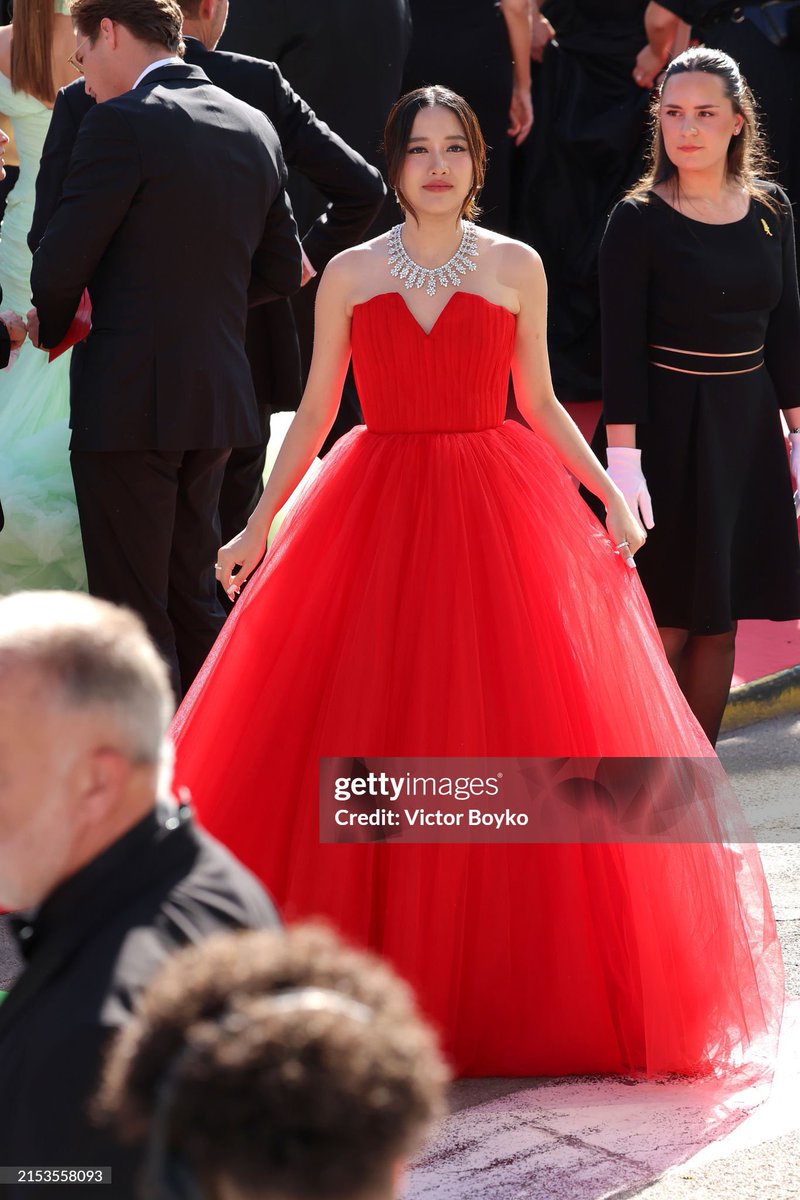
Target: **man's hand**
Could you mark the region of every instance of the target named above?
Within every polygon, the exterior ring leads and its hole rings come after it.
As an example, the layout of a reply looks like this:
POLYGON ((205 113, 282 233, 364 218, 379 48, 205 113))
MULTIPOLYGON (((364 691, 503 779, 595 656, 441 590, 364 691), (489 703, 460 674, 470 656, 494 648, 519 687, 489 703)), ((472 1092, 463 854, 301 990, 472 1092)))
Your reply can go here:
POLYGON ((656 80, 669 61, 688 47, 691 32, 689 26, 676 15, 653 0, 649 1, 644 14, 644 25, 648 42, 639 53, 632 73, 635 83, 640 87, 647 90, 652 89, 656 80))
POLYGON ((543 61, 544 52, 549 42, 556 37, 555 29, 547 18, 539 12, 537 7, 533 9, 532 20, 530 54, 531 59, 539 63, 543 61))
POLYGON ((527 137, 531 130, 533 122, 533 112, 530 88, 521 89, 514 87, 509 114, 509 122, 508 135, 514 139, 515 145, 519 146, 527 137))
POLYGON ((667 61, 654 51, 651 45, 647 43, 637 56, 633 74, 634 80, 638 86, 646 90, 652 90, 656 79, 664 68, 667 61))
POLYGON ((28 333, 34 346, 40 349, 40 337, 38 313, 36 308, 31 308, 26 317, 28 333))
POLYGON ((302 267, 301 288, 305 286, 312 279, 316 277, 317 272, 307 255, 303 246, 301 244, 302 267))
POLYGON ((12 352, 19 349, 26 339, 27 335, 26 325, 22 317, 10 310, 5 310, 0 312, 0 321, 5 327, 9 335, 11 350, 12 352))

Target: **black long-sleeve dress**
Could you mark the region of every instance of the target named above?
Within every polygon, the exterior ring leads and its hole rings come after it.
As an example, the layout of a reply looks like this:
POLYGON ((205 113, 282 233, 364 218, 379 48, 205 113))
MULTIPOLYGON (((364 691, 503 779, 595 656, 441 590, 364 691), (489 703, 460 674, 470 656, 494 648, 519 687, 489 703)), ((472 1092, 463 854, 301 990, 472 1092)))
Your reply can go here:
MULTIPOLYGON (((603 347, 604 422, 636 424, 643 471, 652 497, 655 526, 636 561, 658 624, 704 634, 727 633, 738 618, 794 619, 800 616, 800 552, 780 409, 800 404, 800 313, 791 210, 784 192, 768 184, 779 211, 754 198, 744 219, 721 225, 707 224, 681 214, 652 192, 643 200, 625 200, 613 211, 600 252, 603 347)), ((605 430, 602 422, 594 441, 597 453, 605 453, 605 430)))

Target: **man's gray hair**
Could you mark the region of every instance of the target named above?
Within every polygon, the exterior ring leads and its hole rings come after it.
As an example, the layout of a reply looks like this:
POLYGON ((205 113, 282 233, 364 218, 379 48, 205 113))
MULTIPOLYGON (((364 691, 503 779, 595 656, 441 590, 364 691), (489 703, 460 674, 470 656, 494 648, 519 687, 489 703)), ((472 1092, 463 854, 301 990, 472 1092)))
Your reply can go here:
POLYGON ((127 610, 83 594, 52 591, 48 592, 24 592, 0 599, 0 689, 9 670, 16 668, 32 669, 53 685, 52 700, 68 709, 95 710, 114 715, 123 748, 133 763, 156 765, 162 761, 164 737, 175 707, 166 667, 139 617, 127 610))

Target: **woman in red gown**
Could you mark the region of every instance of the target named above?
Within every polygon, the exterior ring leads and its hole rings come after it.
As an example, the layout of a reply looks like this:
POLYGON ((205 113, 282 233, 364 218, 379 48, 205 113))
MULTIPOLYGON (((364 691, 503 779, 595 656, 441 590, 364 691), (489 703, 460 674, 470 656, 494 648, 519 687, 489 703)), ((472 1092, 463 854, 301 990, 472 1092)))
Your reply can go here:
POLYGON ((322 757, 488 756, 705 758, 714 756, 668 668, 632 559, 645 534, 553 394, 546 356, 546 286, 539 258, 529 247, 470 225, 486 153, 477 124, 465 101, 444 89, 424 88, 399 100, 385 132, 390 176, 406 215, 401 228, 335 258, 320 284, 314 361, 304 399, 248 528, 219 552, 219 579, 233 592, 260 561, 271 519, 301 480, 333 419, 351 351, 366 424, 340 441, 296 506, 240 600, 175 721, 178 784, 190 786, 201 820, 264 880, 289 920, 322 914, 354 940, 385 954, 414 985, 458 1070, 467 1075, 558 1075, 595 1072, 704 1073, 735 1067, 777 1033, 782 1003, 781 958, 756 847, 709 839, 738 815, 688 793, 696 839, 670 844, 319 844, 319 764, 322 757), (565 468, 604 500, 608 535, 581 500, 565 468), (503 419, 510 368, 519 406, 533 430, 503 419))

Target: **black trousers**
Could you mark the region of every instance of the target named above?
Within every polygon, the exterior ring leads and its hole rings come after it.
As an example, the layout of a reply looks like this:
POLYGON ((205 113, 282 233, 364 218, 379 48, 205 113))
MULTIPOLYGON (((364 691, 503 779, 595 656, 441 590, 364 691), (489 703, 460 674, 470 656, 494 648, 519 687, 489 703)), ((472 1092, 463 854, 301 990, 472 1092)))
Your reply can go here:
POLYGON ((248 315, 245 347, 251 370, 259 412, 262 441, 257 445, 233 449, 226 466, 219 502, 222 544, 226 543, 244 528, 263 491, 262 483, 272 411, 297 411, 303 388, 298 338, 291 306, 288 300, 282 299, 251 308, 248 315))
POLYGON ((214 564, 220 538, 217 505, 229 449, 182 451, 101 452, 72 450, 71 459, 90 594, 131 608, 143 618, 152 637, 168 665, 177 699, 182 698, 207 656, 226 617, 216 595, 214 564))

